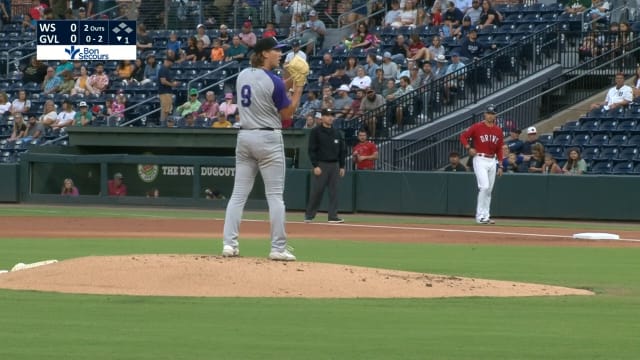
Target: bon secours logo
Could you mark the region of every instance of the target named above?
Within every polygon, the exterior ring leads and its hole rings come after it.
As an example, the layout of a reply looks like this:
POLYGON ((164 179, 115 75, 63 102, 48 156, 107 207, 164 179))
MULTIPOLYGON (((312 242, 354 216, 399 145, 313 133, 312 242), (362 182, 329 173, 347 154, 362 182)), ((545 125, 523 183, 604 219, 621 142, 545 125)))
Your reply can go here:
POLYGON ((70 56, 70 60, 76 60, 76 55, 78 56, 77 60, 109 60, 109 54, 100 54, 99 49, 91 48, 76 48, 72 44, 69 48, 65 48, 65 52, 70 56))

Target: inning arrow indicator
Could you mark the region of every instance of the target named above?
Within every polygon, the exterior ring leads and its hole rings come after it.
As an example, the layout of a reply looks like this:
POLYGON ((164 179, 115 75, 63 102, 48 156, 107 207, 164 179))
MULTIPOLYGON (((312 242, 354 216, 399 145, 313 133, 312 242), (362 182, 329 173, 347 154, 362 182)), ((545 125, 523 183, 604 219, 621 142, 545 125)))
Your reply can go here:
POLYGON ((122 36, 118 36, 116 37, 119 43, 120 41, 121 43, 122 36))

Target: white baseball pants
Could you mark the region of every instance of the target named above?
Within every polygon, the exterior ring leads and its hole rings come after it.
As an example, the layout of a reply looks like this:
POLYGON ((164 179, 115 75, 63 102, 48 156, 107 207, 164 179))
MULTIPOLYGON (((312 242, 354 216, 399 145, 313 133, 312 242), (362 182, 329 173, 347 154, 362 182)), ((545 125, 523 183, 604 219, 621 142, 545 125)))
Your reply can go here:
POLYGON ((285 180, 285 164, 284 145, 281 131, 255 130, 240 130, 238 134, 236 152, 236 167, 233 191, 227 206, 223 234, 223 244, 238 248, 239 229, 245 204, 253 187, 256 175, 260 171, 265 187, 265 195, 268 203, 271 229, 271 250, 280 251, 285 250, 286 244, 285 221, 285 207, 283 199, 283 195, 285 180))
POLYGON ((473 168, 477 181, 479 191, 478 193, 476 213, 476 221, 490 218, 490 212, 491 196, 497 172, 497 163, 495 158, 488 158, 480 156, 474 156, 473 161, 473 168))

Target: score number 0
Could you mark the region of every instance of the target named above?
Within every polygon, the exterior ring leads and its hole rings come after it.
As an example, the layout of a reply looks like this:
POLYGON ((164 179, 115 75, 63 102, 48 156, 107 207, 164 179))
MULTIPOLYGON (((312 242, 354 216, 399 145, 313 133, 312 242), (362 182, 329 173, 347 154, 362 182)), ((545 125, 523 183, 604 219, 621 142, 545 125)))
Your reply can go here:
POLYGON ((77 30, 77 24, 75 23, 71 23, 70 26, 70 33, 71 31, 70 39, 70 43, 73 44, 77 42, 77 36, 75 33, 77 30))

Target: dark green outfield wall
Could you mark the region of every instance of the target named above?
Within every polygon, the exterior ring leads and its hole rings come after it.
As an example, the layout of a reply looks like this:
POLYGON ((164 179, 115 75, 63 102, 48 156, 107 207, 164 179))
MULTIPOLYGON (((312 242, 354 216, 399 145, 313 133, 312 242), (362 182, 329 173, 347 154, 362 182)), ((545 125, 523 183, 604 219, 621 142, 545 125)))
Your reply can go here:
MULTIPOLYGON (((199 206, 224 208, 225 201, 217 201, 215 205, 204 201, 204 188, 215 187, 228 197, 233 187, 234 160, 230 157, 208 157, 124 155, 25 154, 21 167, 13 165, 0 166, 0 175, 4 183, 0 190, 0 202, 16 202, 21 191, 21 201, 34 202, 122 203, 126 204, 199 206), (123 172, 130 196, 125 199, 113 199, 103 195, 107 180, 116 172, 123 172), (58 194, 65 177, 72 177, 80 189, 82 197, 78 199, 62 199, 58 194), (160 190, 161 199, 149 200, 145 195, 152 187, 160 190)), ((640 220, 640 193, 637 189, 640 177, 630 176, 553 176, 520 174, 508 174, 497 180, 493 196, 492 215, 498 217, 515 217, 619 220, 640 220)), ((470 173, 418 172, 348 172, 340 186, 340 212, 375 212, 380 213, 473 216, 477 193, 474 174, 470 173)), ((289 168, 287 172, 285 201, 289 210, 304 210, 307 202, 311 177, 310 170, 289 168)), ((252 208, 265 208, 263 184, 259 176, 249 199, 252 208)), ((321 209, 327 209, 325 199, 321 209)))

